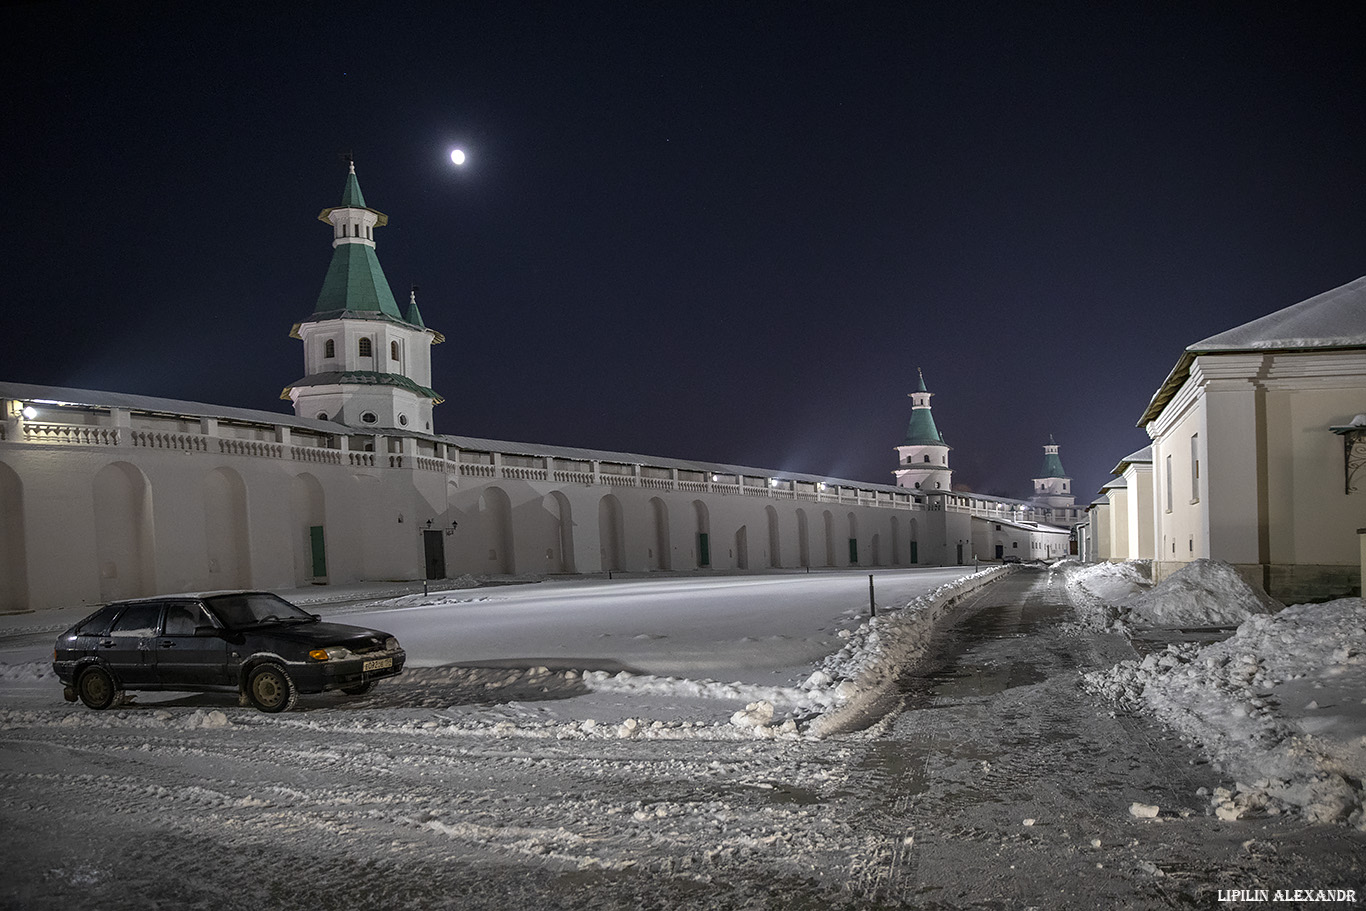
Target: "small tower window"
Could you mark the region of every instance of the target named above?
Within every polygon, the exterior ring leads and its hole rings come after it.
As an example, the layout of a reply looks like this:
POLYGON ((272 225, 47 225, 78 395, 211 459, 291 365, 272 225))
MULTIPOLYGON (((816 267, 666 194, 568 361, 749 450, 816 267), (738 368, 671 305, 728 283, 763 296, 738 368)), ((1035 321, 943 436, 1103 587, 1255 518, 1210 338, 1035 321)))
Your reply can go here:
POLYGON ((391 341, 390 347, 391 359, 397 362, 400 358, 399 351, 399 343, 396 341, 391 341))
POLYGON ((335 342, 332 338, 325 341, 324 348, 324 358, 335 358, 335 342))
POLYGON ((361 415, 362 422, 366 424, 373 424, 377 422, 378 418, 373 412, 366 412, 361 415))
POLYGON ((929 463, 931 461, 931 457, 928 454, 924 455, 923 460, 925 463, 929 463))
POLYGON ((367 337, 362 337, 358 343, 358 355, 361 357, 373 357, 373 352, 372 343, 371 339, 367 337))

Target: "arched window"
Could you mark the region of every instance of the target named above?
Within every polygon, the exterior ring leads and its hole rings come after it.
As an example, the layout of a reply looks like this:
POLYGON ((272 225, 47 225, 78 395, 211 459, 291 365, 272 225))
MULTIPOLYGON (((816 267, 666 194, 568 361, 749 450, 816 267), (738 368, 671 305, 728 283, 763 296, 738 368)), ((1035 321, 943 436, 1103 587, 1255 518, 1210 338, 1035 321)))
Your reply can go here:
POLYGON ((360 357, 373 357, 372 343, 371 339, 367 337, 359 338, 358 349, 358 353, 360 357))
POLYGON ((324 348, 324 358, 335 358, 335 342, 332 338, 325 341, 324 348))
POLYGON ((390 347, 391 359, 397 362, 400 358, 399 353, 399 343, 396 341, 391 341, 390 347))
POLYGON ((924 455, 923 459, 925 463, 930 463, 931 459, 930 455, 926 454, 927 455, 924 455))

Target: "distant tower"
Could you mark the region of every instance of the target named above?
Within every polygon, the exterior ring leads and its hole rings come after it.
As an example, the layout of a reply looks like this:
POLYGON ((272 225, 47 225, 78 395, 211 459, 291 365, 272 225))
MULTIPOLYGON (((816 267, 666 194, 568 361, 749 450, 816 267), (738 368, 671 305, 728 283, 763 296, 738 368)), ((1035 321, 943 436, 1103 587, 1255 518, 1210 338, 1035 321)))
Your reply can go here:
POLYGON ((287 387, 280 397, 292 400, 297 416, 330 420, 356 427, 392 428, 432 432, 432 408, 443 399, 431 389, 431 345, 444 341, 443 335, 425 327, 413 291, 406 313, 400 311, 376 255, 372 231, 387 224, 387 216, 366 206, 352 162, 340 206, 323 210, 318 219, 333 226, 333 256, 314 310, 308 319, 294 326, 290 336, 303 340, 306 376, 287 387))
POLYGON ((897 486, 923 490, 950 490, 952 473, 948 466, 947 457, 950 449, 935 425, 929 401, 933 394, 927 391, 922 372, 918 370, 919 381, 917 390, 909 395, 914 403, 904 443, 897 447, 900 467, 894 473, 897 486))
POLYGON ((1053 507, 1069 507, 1074 505, 1075 499, 1070 490, 1070 479, 1063 468, 1059 455, 1059 447, 1051 435, 1049 443, 1043 447, 1045 454, 1041 476, 1033 478, 1034 490, 1032 500, 1038 504, 1053 507))

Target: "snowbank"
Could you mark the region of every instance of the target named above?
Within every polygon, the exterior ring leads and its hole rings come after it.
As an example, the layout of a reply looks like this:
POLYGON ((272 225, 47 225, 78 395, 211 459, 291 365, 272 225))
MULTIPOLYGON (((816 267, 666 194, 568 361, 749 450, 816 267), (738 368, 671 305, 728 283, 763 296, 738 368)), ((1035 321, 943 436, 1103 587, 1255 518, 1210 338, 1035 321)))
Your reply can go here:
POLYGON ((1128 709, 1149 713, 1199 744, 1236 782, 1232 787, 1217 789, 1211 797, 1216 813, 1224 820, 1294 811, 1315 822, 1346 823, 1366 831, 1362 784, 1366 769, 1366 608, 1358 597, 1319 605, 1295 605, 1273 615, 1260 614, 1246 619, 1231 638, 1209 646, 1171 645, 1163 652, 1083 676, 1086 688, 1128 709))
POLYGON ((1119 622, 1133 628, 1212 626, 1234 626, 1254 615, 1272 613, 1283 606, 1248 581, 1229 564, 1200 558, 1191 562, 1147 592, 1138 593, 1119 602, 1119 622))
POLYGON ((1154 587, 1151 582, 1151 561, 1087 564, 1064 563, 1057 566, 1077 608, 1078 621, 1083 625, 1094 628, 1114 628, 1120 631, 1166 627, 1197 627, 1234 626, 1254 615, 1275 612, 1281 604, 1250 583, 1229 564, 1205 559, 1190 562, 1154 587))
POLYGON ((818 737, 857 729, 881 713, 883 704, 906 668, 922 657, 938 620, 964 597, 997 578, 1010 572, 1012 567, 994 567, 958 579, 914 600, 899 611, 873 618, 852 632, 847 646, 824 660, 819 668, 801 685, 816 698, 831 706, 809 724, 808 733, 818 737))
POLYGON ((1098 563, 1084 564, 1069 560, 1056 563, 1053 571, 1062 573, 1064 582, 1075 606, 1078 619, 1084 626, 1095 628, 1108 628, 1119 612, 1115 605, 1135 595, 1148 591, 1151 587, 1151 561, 1132 561, 1121 563, 1098 563))

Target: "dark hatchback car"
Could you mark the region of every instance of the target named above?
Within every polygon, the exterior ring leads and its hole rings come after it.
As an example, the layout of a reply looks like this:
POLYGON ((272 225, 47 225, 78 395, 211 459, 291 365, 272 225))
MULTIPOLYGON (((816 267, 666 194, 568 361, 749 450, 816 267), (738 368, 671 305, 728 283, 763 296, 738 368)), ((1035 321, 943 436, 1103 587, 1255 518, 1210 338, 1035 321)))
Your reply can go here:
POLYGON ((326 622, 269 592, 232 591, 164 596, 110 603, 69 629, 56 640, 53 665, 69 702, 78 698, 93 710, 120 704, 124 690, 206 691, 236 688, 242 700, 265 712, 281 712, 293 707, 298 694, 336 690, 356 696, 368 692, 377 680, 401 673, 406 655, 395 638, 377 630, 326 622))

